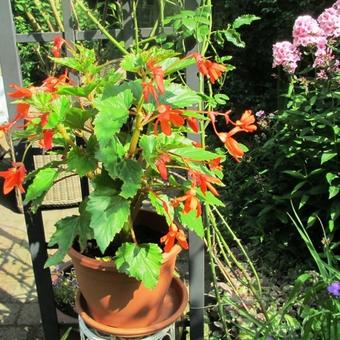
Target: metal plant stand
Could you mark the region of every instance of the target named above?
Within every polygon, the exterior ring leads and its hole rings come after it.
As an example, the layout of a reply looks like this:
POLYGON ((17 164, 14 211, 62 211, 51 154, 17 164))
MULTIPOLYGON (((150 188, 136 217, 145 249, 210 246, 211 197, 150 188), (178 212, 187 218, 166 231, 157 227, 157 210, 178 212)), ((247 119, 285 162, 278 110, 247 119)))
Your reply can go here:
MULTIPOLYGON (((105 335, 100 333, 95 330, 88 327, 80 316, 78 317, 79 323, 79 327, 81 340, 122 340, 125 338, 118 338, 114 336, 110 335, 105 335)), ((174 323, 162 330, 154 334, 141 338, 134 338, 134 340, 175 340, 175 323, 174 323)))

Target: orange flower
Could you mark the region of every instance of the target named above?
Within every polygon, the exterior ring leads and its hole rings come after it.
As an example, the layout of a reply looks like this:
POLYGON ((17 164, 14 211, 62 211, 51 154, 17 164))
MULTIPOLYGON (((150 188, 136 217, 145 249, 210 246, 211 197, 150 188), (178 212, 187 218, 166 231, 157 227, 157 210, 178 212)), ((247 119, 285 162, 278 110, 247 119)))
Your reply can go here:
POLYGON ((158 96, 156 90, 153 85, 152 82, 146 83, 147 82, 142 82, 143 92, 143 96, 145 101, 147 102, 149 99, 150 94, 152 94, 156 102, 158 103, 158 96))
POLYGON ((192 187, 190 190, 185 193, 185 195, 176 198, 171 201, 173 207, 177 207, 181 202, 184 202, 184 207, 183 212, 186 213, 190 212, 192 210, 196 210, 196 215, 197 217, 201 216, 202 211, 201 206, 201 204, 199 200, 196 196, 196 192, 192 187))
POLYGON ((198 133, 199 131, 199 123, 197 119, 192 117, 187 117, 186 120, 188 124, 195 133, 198 133))
POLYGON ((195 58, 199 72, 204 76, 208 76, 211 83, 214 84, 216 80, 222 76, 223 72, 227 71, 226 70, 226 66, 207 60, 201 55, 197 53, 193 53, 192 56, 195 58))
POLYGON ((54 57, 59 58, 61 57, 61 49, 65 41, 61 36, 58 36, 54 38, 54 45, 51 51, 54 56, 54 57))
POLYGON ((52 93, 57 91, 57 86, 61 85, 65 85, 68 79, 67 71, 64 71, 66 72, 62 74, 58 77, 56 77, 50 76, 44 80, 42 86, 41 85, 42 90, 47 91, 45 92, 50 92, 52 93))
POLYGON ((12 191, 16 186, 19 189, 21 193, 25 192, 25 190, 22 185, 26 174, 26 170, 24 164, 20 162, 16 163, 12 162, 13 167, 5 171, 0 172, 0 176, 4 178, 5 179, 3 188, 3 192, 5 195, 12 191))
POLYGON ((230 155, 234 157, 234 159, 238 162, 240 162, 240 160, 243 156, 244 154, 244 152, 241 148, 238 142, 227 133, 218 133, 218 136, 220 139, 224 144, 228 151, 230 155))
POLYGON ((210 170, 220 170, 221 172, 222 168, 222 165, 220 165, 221 159, 221 157, 219 157, 217 158, 212 160, 208 162, 208 167, 209 165, 210 170))
POLYGON ((45 150, 49 150, 52 149, 53 143, 52 145, 53 135, 53 130, 49 129, 43 131, 43 136, 42 141, 41 139, 39 143, 45 150))
POLYGON ((13 121, 0 126, 0 131, 2 131, 5 133, 7 133, 19 120, 26 119, 30 106, 29 104, 24 103, 21 103, 17 104, 17 111, 16 116, 15 116, 13 121))
POLYGON ((167 171, 166 164, 167 163, 171 161, 171 157, 167 154, 163 154, 157 159, 156 164, 156 166, 162 178, 166 181, 168 180, 168 175, 167 171))
POLYGON ((188 173, 189 178, 191 178, 194 186, 200 186, 201 190, 204 195, 207 189, 209 189, 215 196, 219 196, 219 194, 216 189, 215 189, 211 183, 218 184, 222 184, 221 180, 212 176, 207 175, 194 170, 190 170, 188 173))
POLYGON ((153 75, 153 78, 157 85, 158 89, 161 94, 164 94, 165 90, 164 85, 164 78, 165 74, 164 71, 161 66, 156 66, 156 65, 155 61, 151 60, 147 63, 148 70, 149 69, 153 75))
POLYGON ((12 83, 12 84, 8 85, 16 91, 8 93, 8 97, 9 96, 13 98, 30 98, 32 97, 32 93, 29 89, 23 88, 19 86, 16 84, 12 83))
POLYGON ((189 247, 187 242, 186 237, 183 231, 178 229, 178 228, 174 223, 170 225, 168 233, 161 238, 160 242, 165 244, 164 251, 165 252, 170 252, 170 251, 174 245, 176 240, 183 249, 188 249, 189 247))
POLYGON ((154 128, 154 133, 157 134, 158 132, 158 125, 160 122, 162 132, 167 135, 171 135, 171 124, 172 124, 178 127, 184 125, 185 121, 183 117, 182 116, 183 111, 176 109, 172 109, 170 105, 159 105, 157 109, 159 114, 156 121, 154 128))
POLYGON ((234 123, 229 118, 229 120, 235 127, 229 132, 229 136, 231 136, 240 131, 243 131, 248 133, 253 132, 257 130, 257 126, 255 124, 254 126, 255 120, 255 116, 254 116, 252 111, 251 110, 247 110, 242 114, 241 118, 234 123))

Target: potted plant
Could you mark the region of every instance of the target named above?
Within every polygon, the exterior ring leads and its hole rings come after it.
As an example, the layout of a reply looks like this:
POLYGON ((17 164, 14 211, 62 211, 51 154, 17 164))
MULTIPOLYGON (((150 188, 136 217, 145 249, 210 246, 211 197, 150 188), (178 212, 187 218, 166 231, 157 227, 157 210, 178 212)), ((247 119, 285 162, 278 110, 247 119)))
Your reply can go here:
POLYGON ((60 323, 67 324, 78 324, 77 315, 75 309, 75 298, 76 292, 78 288, 78 284, 74 268, 71 261, 57 265, 53 270, 51 274, 54 296, 57 312, 58 319, 60 323))
POLYGON ((119 327, 139 327, 152 324, 158 316, 161 305, 172 281, 176 256, 181 248, 188 249, 185 231, 192 230, 200 237, 205 237, 202 216, 202 204, 223 205, 216 188, 222 186, 222 163, 226 157, 223 149, 212 151, 203 143, 196 143, 186 136, 189 132, 204 135, 204 129, 210 124, 228 152, 239 162, 245 150, 234 138, 238 132, 252 132, 256 130, 254 114, 247 109, 237 121, 231 120, 230 111, 218 112, 211 109, 204 110, 200 104, 206 96, 191 89, 176 76, 195 64, 202 78, 213 84, 226 72, 227 66, 211 60, 196 52, 182 56, 172 49, 156 46, 141 48, 138 40, 133 51, 128 51, 110 35, 110 40, 124 55, 115 69, 110 63, 98 64, 94 51, 78 44, 74 46, 60 38, 56 38, 53 49, 53 61, 66 71, 59 76, 50 76, 38 87, 22 88, 14 84, 10 96, 17 101, 17 114, 14 120, 0 127, 5 133, 13 128, 18 121, 25 120, 25 128, 16 132, 17 137, 27 139, 27 148, 38 142, 46 151, 59 154, 60 158, 28 174, 22 161, 13 164, 11 169, 0 173, 4 180, 4 194, 16 187, 25 194, 25 202, 34 210, 38 209, 47 191, 64 176, 86 176, 94 189, 79 207, 79 214, 61 219, 56 225, 56 230, 50 241, 50 245, 58 244, 58 251, 48 259, 46 266, 56 265, 68 252, 74 264, 81 292, 94 319, 108 325, 119 327), (142 203, 148 199, 155 213, 142 211, 142 203), (216 123, 221 118, 230 128, 221 130, 216 123), (78 76, 79 85, 69 76, 69 71, 78 76), (62 57, 63 45, 72 56, 62 57))

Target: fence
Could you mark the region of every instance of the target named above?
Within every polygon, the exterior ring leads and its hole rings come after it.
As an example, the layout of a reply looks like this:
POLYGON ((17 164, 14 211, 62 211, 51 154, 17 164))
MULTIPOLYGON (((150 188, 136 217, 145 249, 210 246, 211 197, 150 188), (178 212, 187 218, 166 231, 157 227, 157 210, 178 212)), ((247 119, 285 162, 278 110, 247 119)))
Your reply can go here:
MULTIPOLYGON (((16 34, 11 4, 11 0, 0 0, 0 40, 3 46, 0 52, 0 63, 2 70, 5 91, 7 91, 10 83, 22 84, 22 78, 20 60, 18 53, 17 44, 33 42, 37 43, 50 42, 58 35, 71 42, 82 41, 101 40, 106 38, 99 30, 78 31, 74 29, 72 13, 72 0, 61 0, 61 5, 63 17, 64 32, 41 32, 25 34, 16 34)), ((32 214, 29 210, 24 209, 28 237, 37 289, 43 329, 46 340, 59 340, 59 332, 49 269, 42 268, 47 258, 47 251, 41 214, 32 214)), ((204 322, 203 318, 204 304, 204 243, 195 234, 190 232, 189 237, 190 244, 189 255, 190 336, 191 340, 198 340, 203 339, 204 322)), ((133 39, 133 23, 130 15, 131 11, 130 1, 123 0, 123 28, 111 30, 110 33, 119 40, 124 40, 126 46, 132 45, 133 39)), ((186 78, 189 85, 194 89, 198 90, 198 80, 196 68, 192 67, 187 70, 186 78)), ((185 0, 186 9, 194 9, 200 4, 200 0, 185 0)), ((9 118, 13 117, 16 111, 15 107, 7 96, 9 118)), ((141 35, 146 37, 151 31, 152 27, 141 27, 141 35)), ((83 195, 86 195, 87 188, 82 180, 83 195)), ((21 152, 18 147, 16 152, 21 152)))

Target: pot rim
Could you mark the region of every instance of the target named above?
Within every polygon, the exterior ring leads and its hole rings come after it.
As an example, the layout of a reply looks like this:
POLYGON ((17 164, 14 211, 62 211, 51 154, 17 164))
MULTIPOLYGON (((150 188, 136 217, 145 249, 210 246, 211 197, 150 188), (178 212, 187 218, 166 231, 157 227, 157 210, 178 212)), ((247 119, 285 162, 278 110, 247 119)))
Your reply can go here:
MULTIPOLYGON (((76 250, 72 247, 69 249, 68 254, 72 259, 75 258, 84 266, 89 268, 101 270, 106 271, 116 271, 116 267, 113 261, 111 262, 106 262, 98 260, 94 258, 89 257, 82 254, 76 250)), ((177 244, 175 244, 171 250, 167 253, 163 252, 162 255, 163 259, 162 260, 162 264, 166 263, 171 258, 178 255, 182 248, 177 244)))

